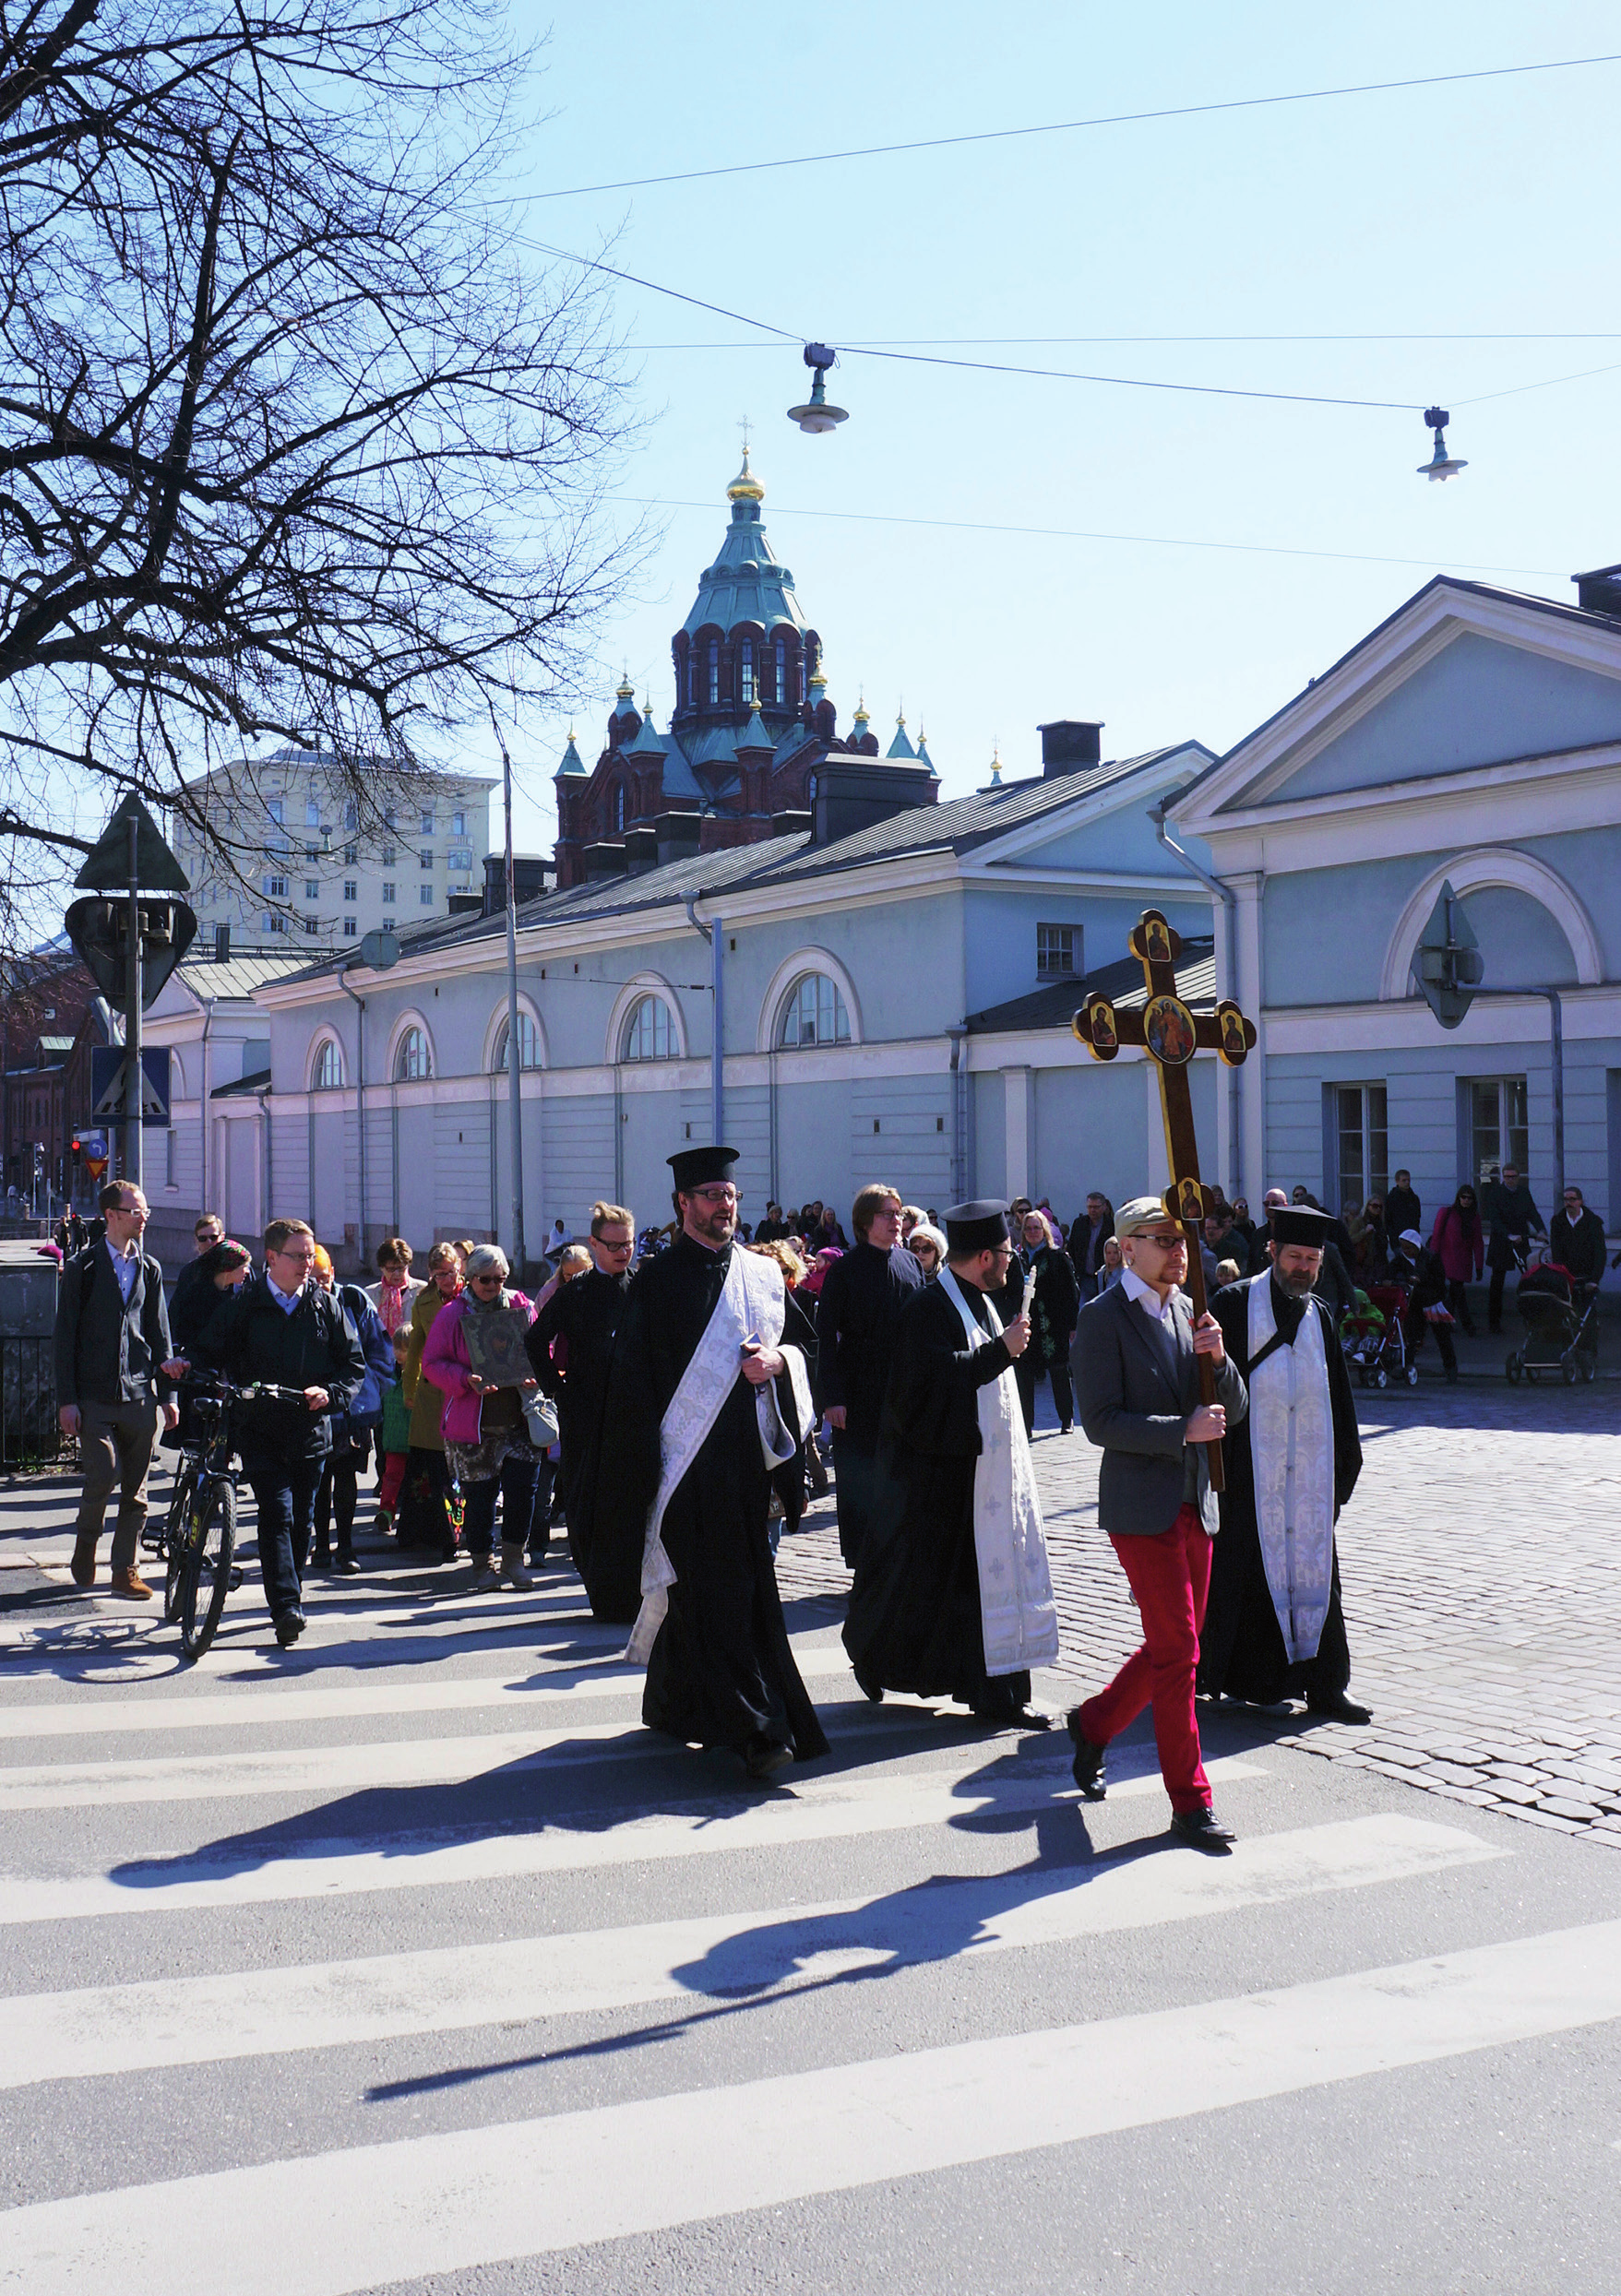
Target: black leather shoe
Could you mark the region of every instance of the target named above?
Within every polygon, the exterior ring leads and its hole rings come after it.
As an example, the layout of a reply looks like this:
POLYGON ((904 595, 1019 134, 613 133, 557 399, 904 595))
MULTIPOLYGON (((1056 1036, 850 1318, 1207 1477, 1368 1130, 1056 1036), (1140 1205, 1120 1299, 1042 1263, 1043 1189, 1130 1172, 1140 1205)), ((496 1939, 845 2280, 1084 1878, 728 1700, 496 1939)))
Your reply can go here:
POLYGON ((873 1704, 882 1704, 885 1695, 883 1686, 859 1668, 852 1669, 857 1685, 866 1699, 873 1704))
POLYGON ((1352 1701, 1342 1693, 1329 1698, 1307 1699, 1308 1711, 1314 1715, 1345 1724, 1361 1725, 1371 1722, 1372 1710, 1352 1701))
POLYGON ((1067 1715, 1066 1725, 1075 1748, 1072 1770, 1075 1781, 1085 1799, 1101 1802, 1107 1795, 1104 1770, 1106 1749, 1093 1744, 1083 1736, 1079 1724, 1079 1708, 1067 1715))
POLYGON ((793 1764, 794 1756, 788 1745, 757 1740, 750 1744, 745 1755, 745 1768, 750 1779, 762 1782, 769 1782, 793 1764))
POLYGON ((1237 1837, 1217 1821, 1211 1809, 1206 1806, 1188 1812, 1173 1813, 1170 1830, 1179 1841, 1206 1854, 1229 1855, 1237 1837))
POLYGON ((289 1612, 275 1622, 275 1631, 277 1641, 283 1649, 290 1648, 305 1631, 306 1621, 300 1612, 289 1612))

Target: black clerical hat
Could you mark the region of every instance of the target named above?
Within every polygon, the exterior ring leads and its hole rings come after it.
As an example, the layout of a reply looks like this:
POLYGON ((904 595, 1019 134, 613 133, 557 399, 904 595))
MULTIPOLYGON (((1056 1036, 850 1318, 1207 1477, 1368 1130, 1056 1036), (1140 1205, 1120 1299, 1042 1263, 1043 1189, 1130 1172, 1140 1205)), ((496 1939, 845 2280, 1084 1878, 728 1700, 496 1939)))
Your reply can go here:
POLYGON ((673 1171, 676 1190, 689 1193, 699 1186, 731 1181, 739 1151, 725 1146, 707 1146, 682 1150, 666 1159, 673 1171))
POLYGON ((949 1255, 967 1254, 998 1247, 1010 1239, 1007 1204, 994 1199, 978 1199, 947 1208, 944 1219, 949 1255))
POLYGON ((1292 1206, 1272 1210, 1269 1215, 1269 1234, 1272 1242, 1281 1248, 1287 1245, 1304 1246, 1321 1251, 1329 1242, 1333 1223, 1330 1215, 1308 1207, 1292 1206))

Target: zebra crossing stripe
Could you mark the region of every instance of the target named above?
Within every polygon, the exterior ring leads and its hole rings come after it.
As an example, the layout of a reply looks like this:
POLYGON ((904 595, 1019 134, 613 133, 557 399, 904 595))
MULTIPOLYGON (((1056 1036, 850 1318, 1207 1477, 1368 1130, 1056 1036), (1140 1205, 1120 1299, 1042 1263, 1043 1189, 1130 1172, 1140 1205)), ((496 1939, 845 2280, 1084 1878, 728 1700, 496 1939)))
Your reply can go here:
MULTIPOLYGON (((385 1669, 364 1685, 281 1683, 276 1686, 181 1695, 88 1696, 0 1707, 0 1744, 29 1739, 149 1733, 205 1729, 251 1728, 371 1717, 510 1708, 516 1711, 559 1702, 571 1704, 641 1695, 646 1671, 618 1664, 624 1631, 616 1629, 611 1653, 602 1660, 558 1666, 539 1660, 530 1675, 417 1681, 385 1669)), ((837 1643, 795 1649, 801 1674, 808 1679, 850 1675, 848 1658, 837 1643)))
POLYGON ((937 1880, 864 1898, 264 1969, 24 1995, 0 2001, 0 2088, 376 2041, 674 2002, 747 2001, 861 1970, 875 1972, 1051 1944, 1418 1876, 1507 1854, 1458 1827, 1386 1814, 1241 1841, 1234 1857, 1215 1862, 1183 1850, 1156 1857, 937 1880))
POLYGON ((215 2296, 226 2257, 232 2296, 333 2296, 577 2247, 1053 2147, 1621 2019, 1621 1921, 1608 1921, 1279 1990, 1070 2027, 1022 2033, 491 2126, 474 2127, 16 2207, 0 2215, 0 2280, 36 2296, 73 2296, 112 2286, 123 2296, 215 2296))
MULTIPOLYGON (((685 1808, 620 1820, 604 1832, 599 1813, 551 1814, 538 1833, 411 1832, 302 1840, 287 1852, 250 1842, 217 1854, 132 1856, 108 1874, 60 1877, 0 1874, 0 1925, 346 1896, 799 1845, 811 1841, 950 1825, 987 1809, 1036 1815, 1062 1806, 1067 1774, 1046 1766, 1023 1779, 976 1783, 973 1772, 987 1761, 985 1747, 967 1746, 929 1772, 802 1780, 790 1791, 768 1797, 710 1795, 685 1808)), ((1157 1770, 1111 1782, 1110 1802, 1163 1794, 1157 1770)), ((1213 1786, 1265 1776, 1258 1767, 1234 1758, 1207 1763, 1213 1786)))

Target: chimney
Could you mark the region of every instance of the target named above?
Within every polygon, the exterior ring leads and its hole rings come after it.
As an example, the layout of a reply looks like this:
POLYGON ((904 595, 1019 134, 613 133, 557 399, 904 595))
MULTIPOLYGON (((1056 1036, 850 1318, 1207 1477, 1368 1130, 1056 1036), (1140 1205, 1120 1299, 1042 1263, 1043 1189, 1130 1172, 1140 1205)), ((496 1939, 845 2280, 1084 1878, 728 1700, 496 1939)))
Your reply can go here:
MULTIPOLYGON (((543 856, 514 855, 514 887, 518 906, 521 908, 545 892, 547 872, 553 866, 543 856)), ((483 911, 486 916, 504 913, 506 906, 505 862, 503 854, 492 853, 483 857, 484 885, 481 901, 483 911)))
POLYGON ((1056 720, 1040 725, 1037 729, 1042 736, 1043 779, 1049 779, 1096 767, 1101 761, 1101 735, 1103 721, 1056 720))
POLYGON ((214 931, 214 961, 222 964, 231 960, 231 929, 228 922, 216 924, 214 931))
POLYGON ((816 767, 813 779, 813 845, 826 846, 908 810, 938 803, 938 784, 928 767, 897 761, 870 761, 866 755, 830 754, 816 767))
POLYGON ((1615 618, 1621 618, 1621 564, 1574 575, 1571 578, 1578 590, 1579 606, 1582 610, 1615 618))

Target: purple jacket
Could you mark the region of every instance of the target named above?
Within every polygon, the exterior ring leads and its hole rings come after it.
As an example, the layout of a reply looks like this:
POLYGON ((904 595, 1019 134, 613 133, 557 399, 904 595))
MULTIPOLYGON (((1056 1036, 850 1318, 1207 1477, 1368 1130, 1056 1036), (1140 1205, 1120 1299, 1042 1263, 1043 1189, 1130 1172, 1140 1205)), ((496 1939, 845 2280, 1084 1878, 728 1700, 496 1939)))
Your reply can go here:
MULTIPOLYGON (((441 1420, 441 1436, 446 1443, 471 1449, 480 1440, 483 1397, 469 1388, 470 1357, 462 1327, 470 1305, 464 1292, 447 1303, 434 1319, 425 1347, 422 1368, 424 1376, 447 1394, 441 1420)), ((524 1309, 532 1323, 535 1311, 527 1296, 517 1291, 507 1291, 504 1303, 524 1309)))

